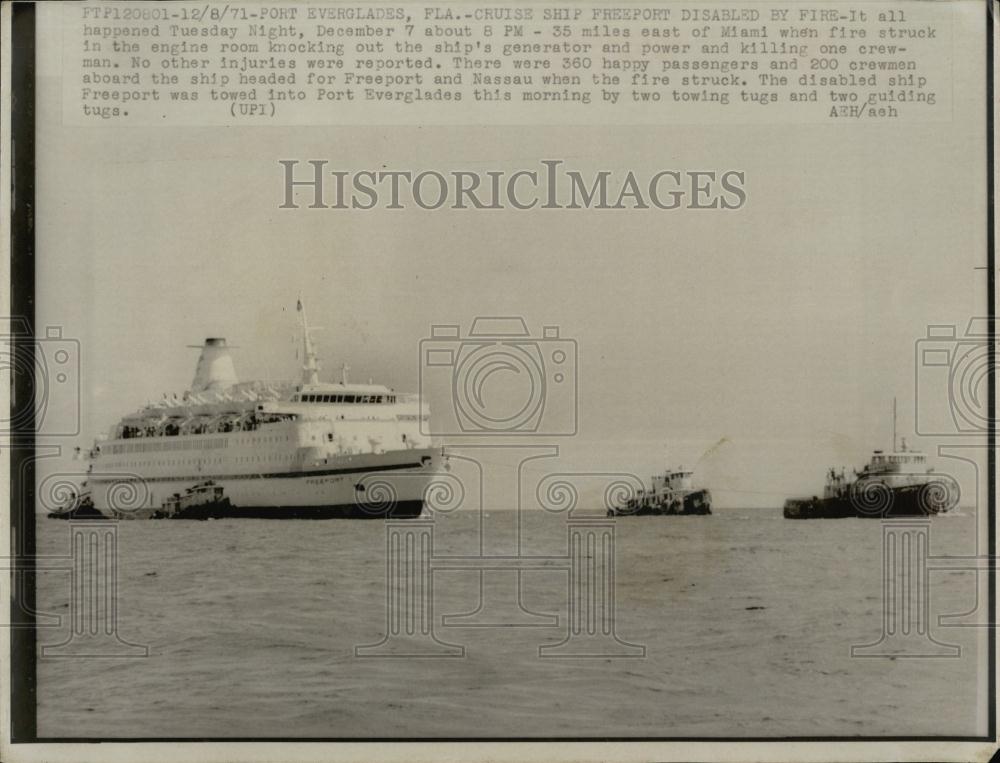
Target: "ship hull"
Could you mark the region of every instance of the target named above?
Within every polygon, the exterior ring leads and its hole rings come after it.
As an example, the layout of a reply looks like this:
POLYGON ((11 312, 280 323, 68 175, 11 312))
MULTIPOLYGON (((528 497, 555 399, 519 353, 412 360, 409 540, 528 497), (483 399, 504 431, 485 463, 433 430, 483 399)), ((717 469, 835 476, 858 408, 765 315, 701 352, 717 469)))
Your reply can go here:
POLYGON ((125 475, 94 475, 91 479, 94 506, 101 516, 119 519, 211 519, 234 518, 283 519, 398 519, 419 517, 423 509, 425 492, 436 476, 440 454, 427 448, 328 460, 322 466, 290 472, 252 473, 234 475, 204 474, 181 477, 125 475))
POLYGON ((707 515, 711 514, 711 495, 708 490, 700 490, 685 496, 684 503, 683 514, 696 515, 707 515))
POLYGON ((832 498, 805 498, 787 499, 783 511, 784 518, 793 519, 832 519, 856 517, 860 518, 881 519, 900 517, 918 517, 931 516, 949 511, 954 508, 955 503, 948 494, 943 501, 938 497, 942 494, 934 492, 934 483, 921 484, 887 489, 869 502, 848 496, 832 498))
POLYGON ((662 501, 634 506, 625 506, 609 510, 608 515, 613 516, 672 516, 695 515, 711 515, 711 493, 707 490, 695 490, 671 501, 662 501))
POLYGON ((182 508, 172 513, 157 511, 146 517, 121 514, 121 519, 140 518, 186 520, 200 520, 234 518, 247 519, 293 519, 304 520, 357 519, 406 519, 420 517, 425 503, 421 500, 395 501, 392 506, 381 508, 363 508, 356 504, 291 506, 287 505, 259 506, 237 506, 225 501, 208 503, 182 508))

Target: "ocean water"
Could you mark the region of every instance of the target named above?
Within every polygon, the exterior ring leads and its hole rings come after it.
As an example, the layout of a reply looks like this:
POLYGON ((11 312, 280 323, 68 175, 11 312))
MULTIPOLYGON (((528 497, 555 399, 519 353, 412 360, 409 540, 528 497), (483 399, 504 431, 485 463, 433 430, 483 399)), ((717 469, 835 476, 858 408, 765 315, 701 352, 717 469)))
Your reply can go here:
MULTIPOLYGON (((614 631, 619 641, 604 639, 586 657, 540 658, 539 647, 568 639, 571 594, 566 517, 538 512, 522 516, 520 555, 547 557, 525 570, 434 569, 431 618, 437 641, 465 648, 462 657, 357 657, 354 647, 381 642, 387 631, 387 525, 379 521, 136 521, 117 524, 117 636, 148 649, 148 657, 39 657, 38 666, 39 735, 67 737, 624 737, 892 735, 971 735, 984 732, 985 629, 938 626, 937 616, 976 610, 976 575, 966 571, 934 571, 928 591, 932 637, 960 648, 960 657, 852 659, 850 646, 878 641, 883 628, 882 533, 879 521, 855 520, 788 521, 775 510, 724 510, 707 517, 627 518, 614 521, 614 631), (643 647, 642 657, 610 656, 609 651, 633 653, 643 647)), ((517 552, 513 511, 484 516, 462 511, 433 518, 433 560, 517 552)), ((61 617, 61 623, 39 630, 39 648, 64 643, 70 634, 71 574, 56 570, 39 576, 38 610, 61 617)), ((932 555, 975 553, 975 517, 968 513, 931 522, 932 555)), ((67 522, 39 519, 39 554, 67 556, 71 529, 67 522)), ((391 643, 404 653, 428 646, 417 634, 391 643)), ((600 550, 583 547, 579 560, 603 560, 600 550)))

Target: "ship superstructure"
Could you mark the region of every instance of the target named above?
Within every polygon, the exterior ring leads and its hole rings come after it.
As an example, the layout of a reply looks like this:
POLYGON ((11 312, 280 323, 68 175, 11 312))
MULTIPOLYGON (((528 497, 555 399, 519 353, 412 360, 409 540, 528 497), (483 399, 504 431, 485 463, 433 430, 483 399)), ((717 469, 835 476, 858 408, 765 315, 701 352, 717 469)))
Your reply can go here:
POLYGON ((694 489, 693 484, 693 471, 689 470, 668 468, 663 473, 652 476, 649 490, 642 488, 622 504, 609 509, 608 516, 677 515, 705 515, 711 513, 711 493, 706 489, 694 489))
POLYGON ((204 341, 190 390, 179 396, 171 395, 122 418, 106 439, 96 442, 89 453, 88 481, 76 504, 90 505, 106 517, 249 517, 294 518, 418 516, 423 508, 424 491, 441 463, 442 455, 420 431, 420 423, 430 412, 417 395, 400 394, 385 385, 349 383, 345 367, 339 382, 323 382, 302 301, 297 306, 302 329, 303 373, 299 383, 239 382, 226 339, 212 336, 204 341))

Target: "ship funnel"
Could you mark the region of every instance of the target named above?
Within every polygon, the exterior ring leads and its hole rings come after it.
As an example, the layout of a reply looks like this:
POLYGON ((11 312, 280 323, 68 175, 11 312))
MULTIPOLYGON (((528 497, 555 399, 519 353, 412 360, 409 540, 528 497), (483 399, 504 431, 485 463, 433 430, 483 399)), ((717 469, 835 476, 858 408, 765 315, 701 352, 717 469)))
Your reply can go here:
POLYGON ((208 391, 223 391, 238 383, 233 361, 225 338, 211 337, 206 339, 197 363, 195 374, 191 387, 191 392, 196 393, 208 391))

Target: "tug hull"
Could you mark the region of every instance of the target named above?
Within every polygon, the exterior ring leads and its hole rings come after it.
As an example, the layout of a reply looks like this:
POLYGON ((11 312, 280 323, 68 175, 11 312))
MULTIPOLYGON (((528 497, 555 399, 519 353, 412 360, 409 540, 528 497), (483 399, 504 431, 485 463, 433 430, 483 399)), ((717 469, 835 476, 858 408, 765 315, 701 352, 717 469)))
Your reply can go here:
POLYGON ((687 492, 681 495, 676 495, 666 500, 652 501, 647 503, 631 502, 627 505, 609 510, 609 516, 668 516, 691 515, 711 515, 711 493, 706 489, 687 492))
POLYGON ((931 516, 949 511, 955 507, 958 498, 939 490, 941 484, 932 482, 919 485, 910 485, 885 489, 877 498, 867 502, 859 498, 847 496, 826 499, 817 497, 787 499, 782 513, 786 519, 832 519, 853 517, 879 519, 898 517, 931 516))
POLYGON ((75 498, 61 508, 48 512, 47 516, 51 518, 69 520, 98 519, 105 519, 106 517, 94 507, 93 503, 89 495, 78 499, 75 498))

